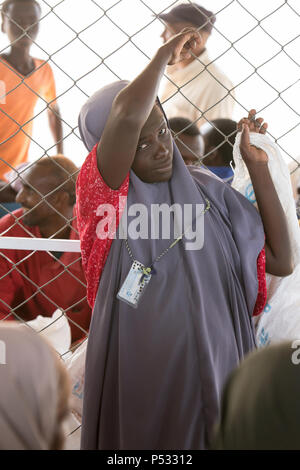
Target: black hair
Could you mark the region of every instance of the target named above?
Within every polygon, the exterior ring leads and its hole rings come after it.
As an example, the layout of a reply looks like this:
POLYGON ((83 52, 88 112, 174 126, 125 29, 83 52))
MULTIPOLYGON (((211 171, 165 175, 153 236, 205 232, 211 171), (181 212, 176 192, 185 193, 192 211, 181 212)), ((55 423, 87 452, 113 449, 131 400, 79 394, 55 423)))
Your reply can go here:
POLYGON ((235 140, 237 128, 237 124, 234 120, 221 118, 210 121, 213 125, 209 131, 204 135, 206 145, 210 146, 212 148, 218 147, 217 150, 222 157, 225 165, 229 165, 229 164, 233 159, 233 147, 235 140), (228 141, 226 140, 224 136, 228 137, 228 141))
POLYGON ((195 123, 194 123, 188 119, 181 117, 175 117, 170 119, 169 120, 169 125, 172 131, 177 134, 178 133, 191 136, 196 136, 200 134, 200 132, 198 128, 195 123))
POLYGON ((49 172, 49 176, 53 176, 57 182, 57 187, 68 193, 69 197, 69 203, 72 207, 76 201, 76 181, 79 170, 77 166, 68 158, 60 154, 55 156, 47 157, 43 157, 35 163, 34 168, 39 167, 45 168, 49 172))
POLYGON ((41 14, 41 7, 39 3, 35 0, 6 0, 2 3, 1 7, 1 11, 2 13, 7 14, 10 5, 11 5, 15 3, 22 3, 29 2, 29 1, 33 3, 38 6, 41 14))

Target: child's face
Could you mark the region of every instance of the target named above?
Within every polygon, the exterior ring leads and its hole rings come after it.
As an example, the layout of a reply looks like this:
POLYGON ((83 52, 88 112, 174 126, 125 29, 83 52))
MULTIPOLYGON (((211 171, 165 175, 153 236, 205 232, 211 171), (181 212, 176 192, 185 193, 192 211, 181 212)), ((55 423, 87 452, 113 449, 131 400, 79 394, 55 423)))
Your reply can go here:
POLYGON ((40 17, 40 11, 37 5, 29 0, 24 2, 12 3, 9 7, 7 13, 2 15, 3 20, 2 27, 2 31, 6 33, 11 43, 15 41, 14 47, 25 48, 31 45, 37 36, 39 27, 38 21, 40 17), (24 34, 24 30, 26 30, 27 35, 24 34))
POLYGON ((172 174, 173 156, 173 147, 171 134, 161 110, 157 105, 155 105, 141 132, 141 133, 132 169, 141 180, 148 183, 162 182, 167 181, 171 178, 172 174))

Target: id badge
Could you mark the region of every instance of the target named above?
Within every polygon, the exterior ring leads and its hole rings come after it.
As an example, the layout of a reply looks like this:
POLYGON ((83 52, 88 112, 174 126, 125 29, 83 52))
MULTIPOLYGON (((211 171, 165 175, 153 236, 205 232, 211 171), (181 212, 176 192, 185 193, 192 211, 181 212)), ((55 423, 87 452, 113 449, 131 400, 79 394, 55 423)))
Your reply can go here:
POLYGON ((132 265, 130 270, 126 278, 117 295, 117 299, 123 301, 134 308, 137 308, 139 302, 151 278, 152 274, 144 274, 143 269, 144 268, 143 264, 135 260, 132 265))

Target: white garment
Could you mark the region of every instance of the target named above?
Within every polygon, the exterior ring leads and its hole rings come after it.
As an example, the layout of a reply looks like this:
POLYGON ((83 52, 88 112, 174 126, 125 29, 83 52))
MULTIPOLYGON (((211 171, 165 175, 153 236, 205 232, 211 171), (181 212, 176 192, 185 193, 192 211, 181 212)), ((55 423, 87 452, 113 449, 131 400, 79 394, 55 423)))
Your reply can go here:
POLYGON ((34 320, 27 321, 26 324, 46 338, 59 354, 64 356, 66 359, 66 354, 69 350, 71 345, 71 332, 68 320, 61 310, 57 309, 53 314, 52 317, 45 317, 41 315, 37 316, 34 320))
POLYGON ((81 421, 78 421, 75 415, 71 411, 63 423, 63 431, 65 440, 64 445, 64 450, 80 450, 81 432, 81 421))
POLYGON ((71 410, 79 422, 81 422, 82 414, 83 398, 85 367, 87 340, 85 340, 74 352, 72 355, 65 360, 65 365, 70 377, 72 389, 72 393, 70 405, 71 410))
POLYGON ((72 389, 70 404, 70 412, 64 424, 64 429, 65 443, 64 450, 79 450, 80 448, 82 413, 85 367, 87 340, 84 340, 71 356, 66 358, 64 362, 69 375, 72 389))
MULTIPOLYGON (((294 270, 291 275, 284 278, 266 274, 267 285, 267 303, 258 321, 256 336, 258 346, 264 346, 279 341, 300 339, 300 231, 297 219, 289 171, 277 147, 266 135, 250 133, 250 143, 264 150, 269 158, 268 165, 271 176, 282 206, 286 216, 291 244, 294 270)), ((241 133, 238 132, 233 150, 233 154, 235 165, 234 176, 232 187, 242 193, 252 203, 257 207, 255 196, 247 168, 241 156, 239 148, 241 133)))
POLYGON ((161 101, 168 118, 177 117, 183 117, 194 121, 199 118, 197 122, 198 128, 208 120, 213 120, 219 118, 228 118, 232 119, 234 104, 234 91, 228 92, 234 87, 231 82, 214 63, 210 64, 211 60, 205 50, 200 56, 184 68, 176 70, 176 65, 168 67, 167 75, 172 81, 166 80, 167 82, 161 96, 161 101), (177 87, 181 87, 179 92, 177 87), (205 117, 201 117, 203 112, 205 117), (205 68, 208 63, 209 65, 205 68))

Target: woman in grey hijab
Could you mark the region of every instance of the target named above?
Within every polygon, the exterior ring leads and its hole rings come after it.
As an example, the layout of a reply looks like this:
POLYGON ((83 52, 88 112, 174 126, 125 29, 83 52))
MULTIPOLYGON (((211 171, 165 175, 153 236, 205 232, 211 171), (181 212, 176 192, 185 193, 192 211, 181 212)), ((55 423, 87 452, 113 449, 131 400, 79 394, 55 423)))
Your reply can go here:
POLYGON ((68 411, 68 403, 70 388, 68 376, 55 351, 36 333, 25 326, 14 324, 1 324, 0 329, 0 450, 58 450, 62 448, 64 441, 62 423, 68 411))
POLYGON ((248 356, 242 363, 239 368, 234 371, 227 382, 222 398, 220 422, 216 427, 215 437, 212 447, 218 450, 300 450, 300 434, 299 430, 300 414, 300 406, 299 402, 300 392, 300 341, 295 341, 294 343, 286 342, 258 350, 248 356))
POLYGON ((82 108, 79 118, 79 128, 83 140, 90 153, 81 169, 77 184, 77 211, 83 261, 88 285, 88 298, 94 308, 87 350, 82 433, 82 449, 202 449, 207 447, 218 412, 221 389, 228 375, 255 343, 252 325, 252 316, 258 296, 257 260, 265 250, 268 271, 278 275, 289 274, 291 267, 290 247, 284 214, 268 171, 266 153, 249 145, 249 130, 264 133, 267 125, 262 125, 262 119, 255 120, 253 111, 243 123, 242 153, 250 172, 263 221, 254 207, 241 195, 207 171, 195 167, 187 168, 171 136, 166 119, 156 99, 159 83, 167 64, 174 64, 189 56, 190 41, 199 41, 199 34, 193 30, 185 30, 161 46, 145 70, 133 82, 118 82, 107 86, 95 93, 82 108), (187 236, 164 237, 129 236, 126 241, 122 235, 137 203, 147 209, 141 233, 152 224, 151 211, 154 205, 201 206, 204 242, 202 249, 187 249, 187 236), (99 237, 105 213, 121 193, 127 201, 120 224, 112 240, 99 237))

